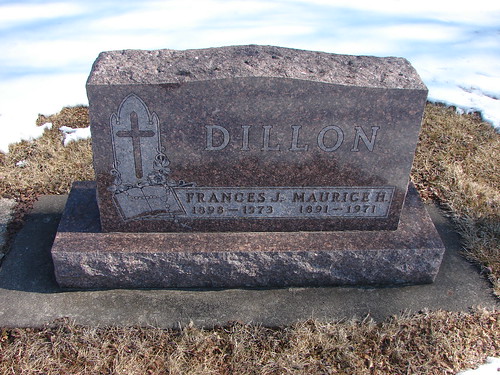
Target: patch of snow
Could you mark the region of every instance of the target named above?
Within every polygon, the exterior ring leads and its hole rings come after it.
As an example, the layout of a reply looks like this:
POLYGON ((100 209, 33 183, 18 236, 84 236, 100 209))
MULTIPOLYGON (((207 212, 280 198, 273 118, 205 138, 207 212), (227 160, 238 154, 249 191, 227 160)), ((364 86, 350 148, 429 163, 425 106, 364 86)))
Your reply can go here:
POLYGON ((471 370, 464 371, 457 374, 458 375, 499 375, 500 373, 500 358, 488 357, 486 363, 480 366, 479 368, 471 370))
MULTIPOLYGON (((0 56, 0 152, 7 153, 9 144, 25 140, 34 140, 43 134, 44 129, 35 125, 39 114, 49 115, 58 113, 64 105, 76 105, 86 102, 84 84, 87 74, 31 74, 13 79, 2 80, 2 62, 0 56), (78 89, 83 85, 83 90, 78 89)), ((0 48, 2 38, 0 32, 0 48)))
POLYGON ((486 94, 480 90, 467 89, 463 88, 459 90, 454 86, 443 84, 437 84, 430 87, 429 92, 428 100, 437 103, 442 103, 449 106, 456 106, 458 113, 467 113, 480 112, 482 116, 483 120, 490 122, 494 127, 500 130, 500 101, 497 99, 486 94))
POLYGON ((18 161, 16 164, 16 167, 23 168, 27 166, 29 164, 28 161, 24 160, 20 160, 22 161, 18 161))
POLYGON ((90 128, 91 127, 81 128, 73 128, 65 126, 63 126, 58 129, 63 133, 63 144, 65 147, 71 142, 75 142, 79 140, 89 139, 91 137, 90 128))
POLYGON ((22 141, 23 140, 30 141, 41 137, 46 129, 52 129, 52 123, 47 123, 41 126, 36 126, 34 123, 39 116, 32 113, 30 114, 22 114, 14 119, 9 115, 0 114, 0 130, 2 130, 0 140, 0 152, 8 153, 8 146, 13 143, 22 141), (16 127, 19 118, 23 118, 29 123, 33 123, 33 127, 16 127), (13 131, 4 132, 1 125, 9 125, 13 131))

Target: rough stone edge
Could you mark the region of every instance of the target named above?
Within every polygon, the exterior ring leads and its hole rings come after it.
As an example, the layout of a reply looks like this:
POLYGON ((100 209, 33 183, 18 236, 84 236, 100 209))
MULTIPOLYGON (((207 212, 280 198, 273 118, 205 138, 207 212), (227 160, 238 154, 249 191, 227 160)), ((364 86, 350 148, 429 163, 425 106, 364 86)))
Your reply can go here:
MULTIPOLYGON (((68 232, 64 221, 70 220, 71 211, 64 210, 61 227, 66 228, 64 232, 58 231, 52 250, 57 282, 61 287, 90 289, 103 288, 171 288, 208 287, 224 288, 247 287, 323 286, 336 285, 398 285, 430 283, 436 278, 445 248, 416 192, 412 191, 410 198, 418 199, 418 206, 405 210, 415 212, 403 215, 401 220, 413 220, 405 225, 416 229, 410 238, 398 239, 393 249, 377 248, 377 244, 371 242, 368 249, 354 250, 339 249, 323 251, 318 248, 309 251, 298 247, 284 251, 226 250, 205 252, 198 248, 182 252, 168 249, 169 244, 178 241, 179 233, 102 233, 68 232), (409 249, 411 241, 419 238, 420 246, 409 249), (418 216, 422 222, 413 222, 418 216), (123 251, 124 246, 128 246, 128 250, 123 251)), ((341 236, 352 236, 353 232, 316 232, 327 247, 341 236)), ((221 236, 230 239, 257 234, 243 233, 203 233, 203 240, 197 246, 211 236, 220 242, 221 236)), ((271 243, 276 240, 272 233, 259 233, 258 237, 267 237, 271 243)), ((198 238, 199 233, 181 234, 183 239, 198 238)), ((75 199, 76 195, 74 190, 68 200, 75 199)))
POLYGON ((6 246, 8 238, 7 228, 13 218, 13 209, 16 203, 13 199, 0 198, 0 261, 7 251, 6 246))
POLYGON ((428 90, 419 75, 407 59, 396 57, 352 56, 271 46, 249 45, 201 49, 181 50, 164 49, 160 50, 126 50, 101 52, 93 66, 86 85, 175 84, 197 81, 249 77, 271 77, 306 80, 333 84, 392 89, 405 89, 428 90))

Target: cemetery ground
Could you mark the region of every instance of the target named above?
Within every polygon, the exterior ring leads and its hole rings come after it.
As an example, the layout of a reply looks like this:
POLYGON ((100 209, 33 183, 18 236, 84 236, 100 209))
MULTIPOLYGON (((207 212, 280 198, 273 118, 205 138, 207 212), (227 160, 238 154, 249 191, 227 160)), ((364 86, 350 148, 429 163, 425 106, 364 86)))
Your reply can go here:
MULTIPOLYGON (((208 330, 189 325, 178 330, 131 327, 93 327, 77 325, 64 319, 39 329, 19 328, 0 328, 0 373, 88 374, 105 373, 150 374, 169 373, 173 374, 196 373, 205 374, 256 373, 277 374, 290 373, 403 374, 451 374, 484 362, 487 356, 500 356, 500 313, 477 308, 468 312, 423 311, 413 315, 396 316, 382 322, 375 322, 368 317, 363 320, 324 322, 310 320, 279 328, 268 328, 234 322, 208 330)), ((428 103, 412 173, 412 179, 424 199, 433 201, 447 212, 462 238, 465 257, 477 265, 478 272, 490 280, 493 292, 500 297, 500 135, 477 114, 457 115, 454 109, 428 103)), ((11 145, 9 154, 0 154, 0 197, 16 198, 15 219, 9 227, 10 239, 22 227, 24 216, 36 198, 43 194, 66 194, 73 181, 94 179, 90 146, 90 140, 73 142, 64 148, 59 126, 88 127, 87 107, 63 108, 59 114, 38 119, 39 124, 52 121, 53 127, 38 140, 11 145)))

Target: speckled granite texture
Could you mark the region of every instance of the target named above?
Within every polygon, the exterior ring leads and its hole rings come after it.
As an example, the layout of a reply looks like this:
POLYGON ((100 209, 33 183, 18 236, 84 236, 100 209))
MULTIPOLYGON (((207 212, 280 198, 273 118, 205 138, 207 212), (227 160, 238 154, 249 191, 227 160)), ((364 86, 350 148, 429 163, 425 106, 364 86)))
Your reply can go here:
POLYGON ((278 232, 356 230, 395 230, 398 226, 428 90, 406 59, 340 55, 267 46, 237 46, 198 50, 118 51, 99 54, 87 83, 100 218, 104 232, 278 232))
POLYGON ((209 233, 103 233, 100 227, 99 216, 95 194, 95 183, 89 182, 75 184, 69 197, 52 250, 57 283, 66 288, 114 288, 259 287, 347 285, 392 285, 429 283, 433 281, 438 271, 444 251, 444 246, 415 189, 410 187, 401 216, 401 223, 396 231, 289 232, 209 233))
POLYGON ((381 58, 370 56, 357 56, 333 54, 321 52, 300 50, 273 46, 247 45, 216 48, 187 50, 129 50, 102 52, 95 62, 87 83, 89 85, 113 85, 183 83, 196 81, 213 80, 241 77, 280 77, 354 86, 378 88, 416 89, 427 90, 411 64, 404 58, 393 57, 381 58))

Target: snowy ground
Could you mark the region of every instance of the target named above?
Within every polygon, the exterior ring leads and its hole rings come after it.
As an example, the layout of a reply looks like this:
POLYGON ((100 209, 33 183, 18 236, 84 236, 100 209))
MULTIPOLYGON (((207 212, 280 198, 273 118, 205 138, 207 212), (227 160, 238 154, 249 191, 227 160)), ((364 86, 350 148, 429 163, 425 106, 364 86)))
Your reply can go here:
POLYGON ((481 366, 477 369, 461 372, 457 375, 496 375, 500 374, 500 358, 493 358, 489 357, 484 365, 481 366))
POLYGON ((34 126, 38 113, 51 115, 67 105, 87 104, 85 82, 94 60, 100 51, 121 49, 196 48, 243 44, 266 44, 336 53, 407 57, 415 66, 430 90, 429 99, 457 106, 465 111, 478 110, 496 127, 500 129, 500 2, 481 0, 467 2, 422 0, 411 2, 396 0, 239 0, 148 0, 144 1, 118 0, 99 1, 85 0, 64 1, 18 0, 0 0, 0 150, 6 151, 8 143, 40 134, 34 126))

